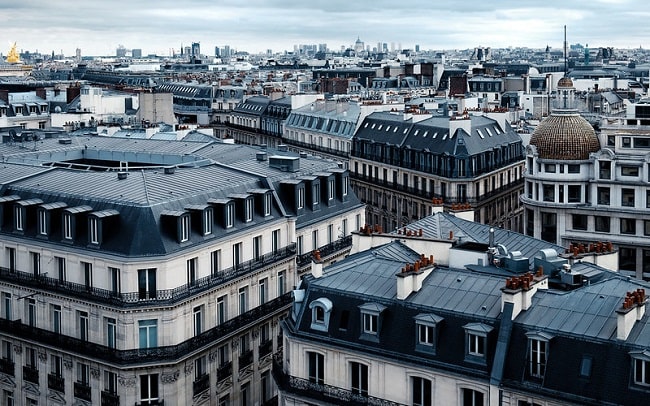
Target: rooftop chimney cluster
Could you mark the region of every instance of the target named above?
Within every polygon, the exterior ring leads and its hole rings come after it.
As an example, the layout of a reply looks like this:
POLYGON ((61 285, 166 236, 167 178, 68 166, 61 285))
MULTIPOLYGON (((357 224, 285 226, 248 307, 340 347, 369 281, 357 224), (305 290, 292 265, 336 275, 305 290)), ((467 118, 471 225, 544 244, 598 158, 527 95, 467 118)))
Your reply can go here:
POLYGON ((578 255, 588 253, 608 253, 613 252, 613 244, 610 242, 599 242, 595 243, 589 243, 587 246, 583 243, 569 244, 569 248, 564 252, 567 254, 572 254, 577 257, 578 255))
POLYGON ((506 289, 511 289, 513 290, 522 289, 526 291, 529 290, 534 279, 534 276, 532 272, 527 272, 525 274, 506 279, 506 289))
POLYGON ((436 197, 432 198, 432 204, 435 205, 442 205, 444 204, 444 200, 441 198, 434 198, 436 197))
POLYGON ((420 259, 415 261, 414 263, 408 263, 402 268, 401 273, 415 272, 419 272, 420 269, 434 264, 434 258, 431 254, 428 258, 422 253, 420 259))
POLYGON ((456 204, 452 204, 451 208, 453 212, 454 211, 460 211, 471 210, 472 208, 470 203, 458 203, 456 204))
POLYGON ((635 304, 641 305, 645 303, 646 299, 645 293, 645 289, 640 288, 635 291, 627 292, 626 296, 623 302, 623 309, 628 309, 632 308, 635 304))
POLYGON ((420 228, 416 231, 417 230, 408 230, 405 226, 402 230, 398 229, 398 234, 401 235, 417 237, 422 237, 423 235, 423 230, 424 229, 420 228))
POLYGON ((381 225, 376 224, 373 226, 366 224, 360 228, 360 233, 367 235, 369 235, 373 233, 383 233, 383 229, 382 229, 381 225))

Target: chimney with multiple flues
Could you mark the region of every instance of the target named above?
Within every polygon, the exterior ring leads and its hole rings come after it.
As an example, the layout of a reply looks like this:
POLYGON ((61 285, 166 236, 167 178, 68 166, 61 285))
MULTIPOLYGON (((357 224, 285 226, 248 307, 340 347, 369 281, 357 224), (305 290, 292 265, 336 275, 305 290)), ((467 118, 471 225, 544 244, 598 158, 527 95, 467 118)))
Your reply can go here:
POLYGON ((636 290, 627 293, 625 297, 621 308, 617 309, 617 339, 626 341, 636 321, 641 319, 644 316, 647 299, 645 292, 645 289, 640 288, 636 290))
POLYGON ((511 303, 514 305, 512 319, 515 319, 518 314, 522 311, 529 309, 532 304, 532 299, 538 289, 548 289, 548 276, 544 275, 543 268, 539 267, 536 273, 528 272, 522 275, 511 277, 506 279, 506 285, 502 290, 501 310, 503 310, 505 303, 511 303))
POLYGON ((400 300, 404 300, 412 293, 420 290, 423 282, 435 267, 433 255, 427 257, 422 253, 420 259, 412 263, 407 263, 397 275, 397 298, 400 300))

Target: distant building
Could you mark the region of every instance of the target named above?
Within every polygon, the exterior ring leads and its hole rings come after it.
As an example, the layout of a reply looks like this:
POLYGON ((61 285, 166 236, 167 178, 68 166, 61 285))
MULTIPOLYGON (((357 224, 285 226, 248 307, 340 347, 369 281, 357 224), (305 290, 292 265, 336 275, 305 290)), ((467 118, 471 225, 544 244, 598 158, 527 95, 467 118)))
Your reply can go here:
POLYGON ((142 50, 140 49, 132 49, 131 53, 133 58, 142 58, 142 50))

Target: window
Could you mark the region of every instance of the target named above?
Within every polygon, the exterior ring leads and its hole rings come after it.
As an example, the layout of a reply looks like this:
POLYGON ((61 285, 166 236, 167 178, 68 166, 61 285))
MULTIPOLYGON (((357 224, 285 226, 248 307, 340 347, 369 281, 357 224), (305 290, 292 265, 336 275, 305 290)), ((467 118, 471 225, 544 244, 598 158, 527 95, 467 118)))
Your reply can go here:
POLYGON ((32 267, 32 272, 34 276, 39 276, 40 274, 40 254, 36 252, 30 252, 31 263, 32 267))
POLYGON ((65 258, 61 257, 55 257, 55 259, 57 267, 57 277, 59 281, 60 282, 64 282, 66 279, 66 262, 65 258))
POLYGON ((8 260, 8 267, 10 272, 15 272, 16 270, 16 252, 15 248, 10 247, 6 247, 6 256, 8 260))
POLYGON ((272 237, 271 239, 272 245, 271 249, 273 253, 276 253, 280 248, 280 229, 278 229, 272 231, 272 237))
POLYGON ((263 215, 268 217, 271 213, 272 203, 272 197, 271 193, 265 193, 263 196, 263 215))
POLYGON ((140 375, 140 405, 142 406, 155 405, 159 404, 158 399, 158 384, 158 374, 152 374, 148 375, 140 375))
POLYGON ((362 338, 369 339, 376 341, 378 340, 378 336, 380 329, 380 317, 381 313, 385 308, 385 306, 375 303, 367 303, 360 306, 362 326, 361 326, 362 338))
POLYGON ((540 379, 544 378, 546 365, 547 364, 548 348, 549 341, 551 337, 540 333, 536 333, 532 334, 527 334, 529 338, 529 345, 528 362, 529 366, 528 371, 530 377, 540 379))
POLYGON ((353 394, 364 396, 368 396, 368 366, 357 362, 350 362, 350 380, 351 390, 353 394))
POLYGON ((262 236, 255 236, 257 237, 253 237, 253 245, 252 243, 253 249, 253 259, 257 261, 259 261, 262 256, 262 236))
POLYGON ((61 330, 62 326, 61 321, 61 306, 52 304, 51 306, 50 304, 50 314, 51 328, 54 333, 61 334, 61 330))
POLYGON ((633 166, 622 166, 621 169, 621 175, 624 176, 638 176, 639 174, 639 167, 633 166))
POLYGON ((113 372, 109 371, 104 371, 104 391, 114 395, 117 394, 117 374, 113 372))
POLYGON ((297 254, 300 255, 304 254, 304 252, 303 247, 304 247, 303 243, 304 239, 303 236, 299 236, 298 235, 296 244, 297 246, 297 254))
POLYGON ((330 244, 333 242, 334 242, 335 237, 334 236, 334 232, 333 225, 331 224, 329 224, 327 229, 328 237, 328 244, 330 244))
POLYGON ((88 312, 82 311, 77 311, 77 327, 80 340, 84 341, 88 341, 88 322, 89 324, 88 312))
POLYGON ((349 183, 349 178, 346 176, 342 178, 342 194, 343 196, 347 196, 348 195, 349 183))
POLYGON ((602 179, 611 179, 611 161, 603 161, 599 162, 599 178, 602 179))
POLYGON ((221 271, 221 250, 215 250, 211 252, 211 269, 212 275, 216 275, 217 273, 221 271))
POLYGON ((213 229, 214 217, 213 209, 211 208, 206 208, 203 212, 203 235, 208 235, 212 234, 213 229))
POLYGON ((150 319, 148 320, 141 320, 138 322, 139 336, 139 349, 153 348, 158 346, 157 341, 157 319, 150 319))
POLYGON ((650 386, 650 354, 646 351, 642 351, 644 352, 632 354, 634 367, 634 384, 645 386, 650 386))
POLYGON ((200 356, 202 357, 197 358, 194 363, 195 375, 195 380, 197 380, 206 375, 207 371, 206 364, 206 357, 204 356, 200 356))
POLYGON ((312 185, 312 203, 313 205, 317 205, 320 201, 320 184, 316 183, 312 185))
POLYGON ((189 214, 185 214, 181 216, 180 217, 180 230, 179 241, 181 242, 185 242, 189 240, 190 234, 190 218, 189 214))
POLYGON ((8 390, 4 389, 3 391, 2 400, 2 404, 8 406, 15 406, 14 400, 14 396, 13 391, 8 390))
POLYGON ((33 298, 27 298, 25 301, 25 316, 27 325, 34 327, 36 326, 36 300, 33 298))
POLYGON ((217 319, 216 321, 217 325, 224 324, 227 320, 227 314, 228 316, 227 307, 227 297, 228 296, 224 295, 217 298, 217 319))
POLYGON ((610 203, 610 188, 608 187, 598 187, 597 190, 597 203, 601 205, 609 205, 610 203))
POLYGON ((38 234, 44 236, 48 235, 48 226, 47 228, 48 223, 47 218, 48 220, 48 215, 47 211, 43 209, 39 209, 38 212, 38 234))
POLYGON ((552 202, 556 201, 555 200, 555 186, 553 185, 545 185, 547 184, 543 185, 543 201, 552 202))
POLYGON ((465 388, 463 388, 461 392, 462 400, 462 406, 484 406, 484 394, 476 390, 465 388))
POLYGON ((89 242, 92 244, 99 244, 99 237, 98 218, 94 217, 89 217, 88 222, 89 230, 89 242))
POLYGON ((573 214, 572 217, 573 229, 576 230, 587 230, 587 226, 588 216, 584 215, 573 214))
POLYGON ((237 267, 241 264, 242 260, 242 243, 236 243, 234 244, 233 245, 233 267, 237 267))
POLYGON ((303 188, 298 188, 298 204, 297 208, 300 209, 304 208, 305 202, 305 189, 303 188))
POLYGON ((193 286, 196 284, 198 269, 198 257, 193 257, 195 258, 188 259, 186 263, 187 273, 187 277, 188 285, 193 286))
POLYGON ((230 228, 234 226, 234 219, 235 215, 234 210, 234 204, 232 203, 228 203, 225 207, 225 226, 226 228, 230 228))
POLYGON ((64 213, 63 216, 63 238, 67 240, 71 240, 73 239, 73 235, 72 214, 70 213, 64 213))
POLYGON ((311 329, 322 331, 328 331, 328 329, 331 311, 333 306, 331 300, 327 298, 322 297, 312 301, 309 306, 312 312, 311 329))
POLYGON ((63 366, 62 363, 62 358, 59 356, 55 355, 51 355, 50 372, 53 375, 60 378, 62 377, 63 366))
POLYGON ((411 377, 411 390, 412 406, 432 406, 432 382, 428 379, 417 377, 411 377))
POLYGON ((374 314, 364 313, 363 316, 363 332, 369 334, 376 334, 377 332, 378 316, 374 314))
POLYGON ((270 371, 268 370, 263 372, 260 376, 261 384, 261 403, 264 404, 271 399, 272 395, 272 379, 270 375, 270 371))
POLYGON ((580 173, 580 165, 576 164, 568 164, 567 167, 567 173, 571 173, 573 174, 580 173))
POLYGON ((151 268, 147 269, 138 269, 138 296, 140 300, 156 298, 156 268, 151 268))
POLYGON ((120 272, 119 268, 112 267, 108 267, 108 272, 110 280, 109 279, 111 293, 116 294, 120 293, 120 272))
POLYGON ((443 319, 442 317, 432 314, 420 314, 415 317, 416 333, 416 350, 430 352, 435 352, 436 344, 436 327, 443 319))
POLYGON ((104 317, 105 335, 105 343, 107 347, 112 348, 116 348, 116 340, 117 332, 116 319, 114 318, 104 317))
POLYGON ((245 222, 249 222, 252 221, 253 217, 253 200, 252 198, 249 198, 245 199, 245 222))
POLYGON ((621 205, 625 207, 634 207, 635 205, 635 189, 623 188, 621 191, 622 194, 621 205))
POLYGON ((609 217, 601 216, 595 216, 595 231, 602 232, 610 232, 610 219, 609 217))
POLYGON ((283 270, 278 272, 277 277, 277 292, 278 296, 281 296, 285 294, 286 288, 285 289, 286 280, 285 282, 286 276, 286 272, 287 271, 283 270))
POLYGON ((221 367, 229 363, 230 361, 230 356, 229 347, 228 343, 223 345, 219 346, 217 350, 218 363, 219 367, 221 367))
POLYGON ((465 332, 466 330, 467 355, 466 359, 472 361, 485 362, 487 339, 487 335, 493 328, 489 326, 481 323, 471 323, 464 326, 465 332))
POLYGON ((12 320, 12 304, 11 293, 6 292, 2 292, 1 296, 2 298, 2 317, 7 320, 12 320))
POLYGON ((238 293, 239 305, 239 313, 240 315, 245 313, 248 309, 248 287, 246 286, 240 288, 238 293))
POLYGON ((568 203, 580 203, 581 201, 581 186, 579 185, 569 185, 568 188, 568 203))
POLYGON ((23 231, 24 225, 24 217, 23 215, 24 211, 22 206, 18 205, 17 204, 14 208, 14 218, 15 222, 14 223, 16 232, 17 231, 23 231))
POLYGON ((348 234, 348 221, 347 219, 343 219, 342 221, 341 228, 341 237, 346 237, 348 234))
POLYGON ((259 295, 259 303, 260 305, 264 303, 268 300, 268 278, 264 278, 259 280, 259 289, 258 287, 259 295))
POLYGON ((12 345, 10 341, 2 340, 2 359, 8 361, 12 362, 13 360, 12 345))
POLYGON ((197 336, 201 334, 204 330, 204 322, 203 318, 204 312, 204 308, 201 304, 201 306, 198 306, 194 307, 193 312, 193 317, 194 335, 197 336))
POLYGON ((329 181, 328 179, 328 200, 333 200, 335 196, 335 183, 334 179, 330 179, 329 181))
POLYGON ((29 368, 36 370, 38 369, 38 354, 36 349, 34 348, 27 347, 26 352, 25 365, 29 368))
POLYGON ((314 352, 307 352, 308 366, 308 378, 310 382, 322 385, 324 384, 324 357, 322 354, 314 352))
POLYGON ((554 164, 545 164, 545 172, 551 173, 555 173, 556 171, 556 165, 554 164))
POLYGON ((84 273, 84 284, 87 289, 91 288, 92 286, 92 265, 91 263, 82 261, 81 264, 82 269, 84 273))
POLYGON ((620 233, 623 234, 636 234, 636 219, 634 218, 621 218, 620 221, 620 233))
POLYGON ((85 386, 89 386, 90 379, 89 366, 88 364, 81 363, 77 363, 77 382, 80 384, 85 386))

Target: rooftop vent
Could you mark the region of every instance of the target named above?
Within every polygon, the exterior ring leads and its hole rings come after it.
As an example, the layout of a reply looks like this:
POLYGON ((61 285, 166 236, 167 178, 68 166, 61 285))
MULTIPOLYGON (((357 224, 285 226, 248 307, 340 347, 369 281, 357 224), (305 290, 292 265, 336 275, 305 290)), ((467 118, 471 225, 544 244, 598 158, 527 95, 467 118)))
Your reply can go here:
POLYGON ((261 144, 260 147, 262 150, 266 150, 267 148, 267 144, 261 144))
POLYGON ((288 146, 285 144, 281 144, 276 148, 281 152, 288 152, 288 146))
POLYGON ((260 151, 256 153, 256 157, 257 161, 266 161, 268 158, 267 153, 263 151, 260 151))
POLYGON ((306 158, 308 154, 306 153, 308 152, 302 151, 300 153, 300 157, 302 158, 306 158))
POLYGON ((117 174, 118 180, 120 180, 127 179, 128 173, 126 172, 118 172, 117 174))
POLYGON ((165 167, 164 170, 164 174, 174 174, 175 172, 175 167, 165 167))
POLYGON ((67 145, 72 144, 72 139, 68 138, 62 138, 58 140, 59 144, 62 144, 67 145))

